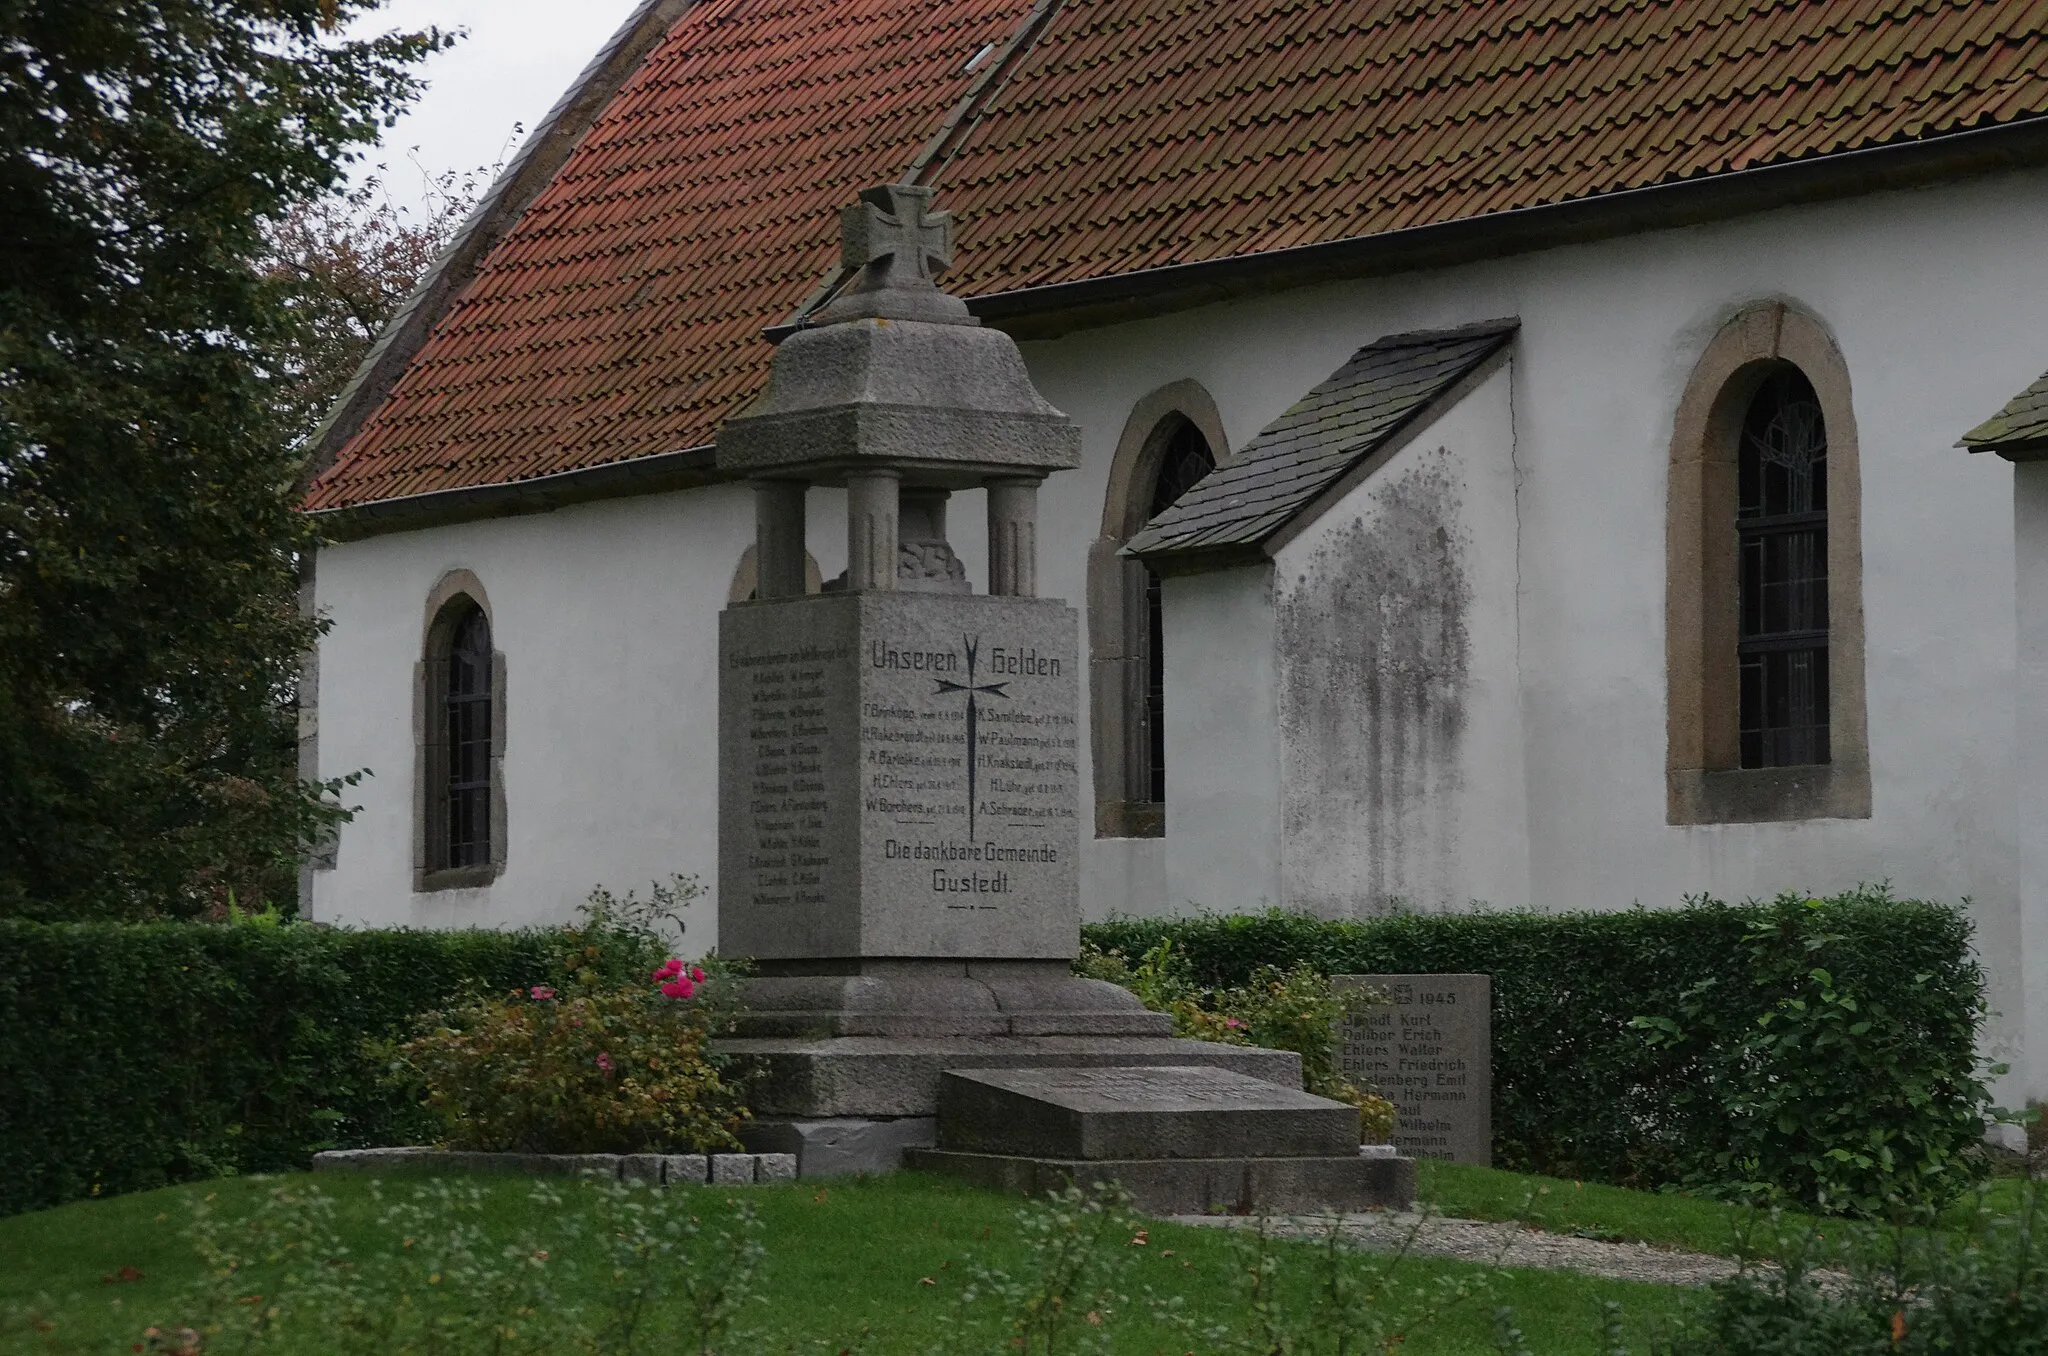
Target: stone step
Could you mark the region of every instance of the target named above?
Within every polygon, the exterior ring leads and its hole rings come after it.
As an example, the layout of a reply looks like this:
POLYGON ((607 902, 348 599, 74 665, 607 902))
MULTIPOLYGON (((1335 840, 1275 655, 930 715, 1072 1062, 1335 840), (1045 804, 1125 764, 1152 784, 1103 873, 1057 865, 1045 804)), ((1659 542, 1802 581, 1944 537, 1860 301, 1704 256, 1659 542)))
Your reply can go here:
POLYGON ((1058 1067, 947 1070, 940 1079, 938 1148, 949 1151, 1067 1160, 1198 1159, 1357 1156, 1360 1117, 1355 1107, 1230 1070, 1196 1064, 1086 1068, 1058 1067))
POLYGON ((940 1173, 986 1188, 1035 1198, 1073 1183, 1085 1187, 1116 1181, 1131 1193, 1136 1209, 1149 1214, 1294 1214, 1404 1208, 1414 1203, 1415 1162, 1371 1146, 1345 1156, 1293 1157, 1162 1158, 1093 1160, 969 1153, 937 1149, 910 1149, 905 1152, 906 1167, 940 1173))
POLYGON ((1292 1052, 1163 1037, 992 1036, 994 1037, 835 1037, 816 1039, 724 1037, 714 1047, 756 1066, 761 1075, 750 1087, 749 1104, 758 1118, 793 1119, 935 1117, 940 1084, 944 1072, 970 1069, 1171 1065, 1219 1067, 1291 1088, 1300 1088, 1300 1058, 1292 1052))

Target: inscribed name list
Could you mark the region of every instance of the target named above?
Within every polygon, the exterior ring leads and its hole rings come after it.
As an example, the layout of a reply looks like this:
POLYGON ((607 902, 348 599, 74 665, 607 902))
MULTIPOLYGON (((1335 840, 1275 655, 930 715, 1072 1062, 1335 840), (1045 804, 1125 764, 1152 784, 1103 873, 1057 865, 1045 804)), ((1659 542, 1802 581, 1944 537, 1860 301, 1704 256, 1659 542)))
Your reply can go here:
POLYGON ((1341 989, 1367 987, 1386 991, 1389 1001, 1339 1019, 1340 1068, 1345 1078, 1394 1102, 1397 1113, 1393 1144, 1407 1156, 1491 1165, 1490 976, 1461 974, 1335 975, 1332 982, 1341 989))
POLYGON ((1074 614, 1056 601, 906 593, 827 596, 734 607, 722 627, 721 931, 726 948, 763 958, 897 956, 1044 958, 1071 954, 1077 917, 1075 859, 1078 847, 1078 678, 1074 614))

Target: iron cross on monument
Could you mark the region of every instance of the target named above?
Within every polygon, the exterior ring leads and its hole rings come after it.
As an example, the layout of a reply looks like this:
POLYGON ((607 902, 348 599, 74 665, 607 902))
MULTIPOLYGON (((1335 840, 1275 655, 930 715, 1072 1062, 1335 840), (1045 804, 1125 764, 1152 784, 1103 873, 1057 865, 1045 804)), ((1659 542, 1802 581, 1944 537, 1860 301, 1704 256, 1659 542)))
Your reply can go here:
POLYGON ((941 679, 936 680, 934 695, 966 693, 965 730, 968 837, 971 842, 976 839, 977 804, 979 799, 978 774, 980 751, 977 696, 1009 697, 1008 682, 976 682, 979 638, 962 635, 962 642, 966 663, 966 683, 959 683, 941 679))
POLYGON ((952 215, 945 211, 930 211, 933 189, 896 183, 863 190, 859 201, 841 211, 842 266, 849 271, 872 265, 876 285, 936 287, 933 278, 952 264, 952 215))

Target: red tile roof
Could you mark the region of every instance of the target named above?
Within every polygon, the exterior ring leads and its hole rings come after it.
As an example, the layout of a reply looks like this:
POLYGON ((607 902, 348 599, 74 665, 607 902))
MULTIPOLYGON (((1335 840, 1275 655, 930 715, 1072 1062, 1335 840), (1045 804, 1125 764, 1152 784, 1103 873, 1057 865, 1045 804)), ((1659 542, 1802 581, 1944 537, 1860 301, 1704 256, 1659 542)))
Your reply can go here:
MULTIPOLYGON (((1348 239, 1964 130, 2048 113, 2048 0, 1063 0, 918 175, 959 218, 949 289, 970 297, 1348 239)), ((515 480, 704 444, 761 382, 772 350, 758 333, 796 310, 835 260, 837 211, 859 188, 904 176, 996 56, 964 69, 987 44, 1007 42, 1032 15, 1028 0, 703 0, 677 23, 420 348, 390 394, 313 485, 308 506, 319 509, 515 480)))

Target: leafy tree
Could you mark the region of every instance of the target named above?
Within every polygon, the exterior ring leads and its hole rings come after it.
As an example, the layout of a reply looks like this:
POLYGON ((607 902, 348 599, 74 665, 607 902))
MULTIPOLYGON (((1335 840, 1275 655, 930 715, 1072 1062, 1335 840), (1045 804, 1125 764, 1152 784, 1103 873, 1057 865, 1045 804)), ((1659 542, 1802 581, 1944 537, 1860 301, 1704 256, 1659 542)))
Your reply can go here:
POLYGON ((392 201, 381 173, 351 188, 298 204, 267 230, 261 273, 279 289, 293 328, 289 342, 269 354, 280 415, 291 430, 303 438, 316 430, 387 324, 458 231, 501 164, 459 174, 452 170, 425 176, 423 201, 417 211, 392 201))
POLYGON ((334 812, 294 776, 290 701, 298 657, 316 633, 295 605, 296 559, 308 529, 294 509, 294 401, 280 397, 272 355, 297 341, 286 289, 263 269, 268 231, 332 188, 347 160, 418 91, 415 63, 449 40, 437 30, 350 40, 342 29, 381 0, 0 0, 0 683, 0 913, 64 916, 197 913, 227 896, 281 895, 298 845, 334 812))

